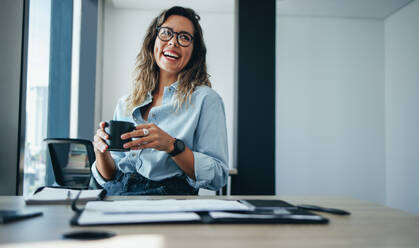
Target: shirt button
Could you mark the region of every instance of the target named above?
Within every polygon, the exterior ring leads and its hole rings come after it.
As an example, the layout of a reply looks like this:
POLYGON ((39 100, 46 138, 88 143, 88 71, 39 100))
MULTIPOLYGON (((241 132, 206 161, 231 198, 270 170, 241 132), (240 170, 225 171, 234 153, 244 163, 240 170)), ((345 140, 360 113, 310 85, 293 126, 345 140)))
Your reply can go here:
POLYGON ((136 153, 132 153, 131 156, 134 157, 136 156, 136 153))

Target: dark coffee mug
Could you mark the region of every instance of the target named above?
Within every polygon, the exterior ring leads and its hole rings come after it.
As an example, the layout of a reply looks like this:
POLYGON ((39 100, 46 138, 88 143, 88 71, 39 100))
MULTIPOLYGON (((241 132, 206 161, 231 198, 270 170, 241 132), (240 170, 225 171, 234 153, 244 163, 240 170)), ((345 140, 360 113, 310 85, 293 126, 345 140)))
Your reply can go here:
POLYGON ((108 146, 107 150, 114 151, 127 151, 130 149, 126 149, 122 146, 126 143, 132 141, 132 139, 131 138, 123 140, 121 139, 121 135, 125 133, 133 131, 135 129, 135 125, 133 123, 124 121, 118 121, 112 120, 106 123, 105 132, 109 134, 109 139, 105 140, 108 146))

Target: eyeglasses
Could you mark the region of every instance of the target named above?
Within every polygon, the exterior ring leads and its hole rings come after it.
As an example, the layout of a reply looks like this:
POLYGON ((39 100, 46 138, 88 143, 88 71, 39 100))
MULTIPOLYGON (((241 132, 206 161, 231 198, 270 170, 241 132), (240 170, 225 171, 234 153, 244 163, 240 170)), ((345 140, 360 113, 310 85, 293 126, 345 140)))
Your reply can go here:
POLYGON ((168 27, 158 27, 157 30, 159 39, 163 41, 168 41, 172 39, 175 33, 177 36, 177 41, 179 45, 183 47, 187 47, 191 44, 192 44, 194 37, 190 34, 187 32, 181 31, 183 32, 174 32, 173 29, 172 29, 168 27))

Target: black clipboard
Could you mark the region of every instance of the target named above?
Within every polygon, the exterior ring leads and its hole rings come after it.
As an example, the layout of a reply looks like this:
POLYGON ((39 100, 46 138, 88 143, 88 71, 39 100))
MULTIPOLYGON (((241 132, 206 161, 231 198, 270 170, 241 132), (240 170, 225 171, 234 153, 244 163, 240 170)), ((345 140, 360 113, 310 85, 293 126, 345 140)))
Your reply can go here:
POLYGON ((283 204, 280 206, 276 206, 269 209, 264 209, 259 206, 259 208, 254 206, 262 203, 264 202, 254 202, 260 200, 244 200, 238 201, 244 204, 253 206, 250 211, 231 211, 197 212, 192 212, 200 217, 193 220, 179 220, 175 221, 171 220, 163 220, 156 222, 152 221, 124 222, 123 220, 110 223, 94 223, 84 224, 79 222, 80 218, 83 213, 84 209, 77 208, 76 204, 77 198, 72 203, 72 208, 76 213, 70 221, 70 225, 81 226, 115 225, 146 224, 325 224, 330 223, 328 219, 320 215, 315 214, 307 210, 301 209, 290 204, 284 201, 276 202, 278 204, 283 204))

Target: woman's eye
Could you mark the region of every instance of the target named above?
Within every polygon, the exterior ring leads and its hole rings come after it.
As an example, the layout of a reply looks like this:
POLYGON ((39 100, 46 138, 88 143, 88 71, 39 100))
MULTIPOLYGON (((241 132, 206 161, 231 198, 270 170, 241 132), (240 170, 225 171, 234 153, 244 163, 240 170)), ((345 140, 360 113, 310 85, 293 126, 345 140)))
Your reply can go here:
POLYGON ((166 29, 167 30, 162 30, 161 35, 163 35, 169 37, 173 34, 172 33, 171 31, 166 29))
POLYGON ((186 34, 180 34, 179 37, 181 40, 185 41, 189 41, 192 39, 186 34))

